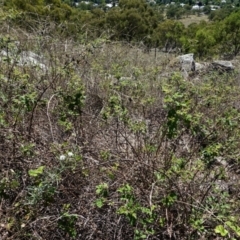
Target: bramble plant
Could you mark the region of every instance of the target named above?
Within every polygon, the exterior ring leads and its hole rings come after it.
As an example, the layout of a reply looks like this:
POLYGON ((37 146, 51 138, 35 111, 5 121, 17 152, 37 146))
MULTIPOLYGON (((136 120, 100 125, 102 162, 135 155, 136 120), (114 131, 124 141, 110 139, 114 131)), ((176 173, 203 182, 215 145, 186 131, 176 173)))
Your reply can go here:
POLYGON ((239 51, 238 22, 239 11, 235 8, 234 13, 224 20, 191 24, 187 27, 175 20, 163 20, 164 8, 141 0, 120 0, 119 5, 110 9, 103 1, 100 8, 90 4, 87 11, 77 7, 72 7, 69 1, 50 0, 46 1, 10 1, 0 1, 0 148, 0 197, 1 203, 0 238, 5 239, 130 239, 169 239, 173 240, 220 239, 236 240, 240 238, 239 163, 240 136, 239 55, 232 62, 236 69, 227 71, 215 69, 208 58, 221 59, 222 54, 236 55, 239 51), (180 52, 193 52, 197 63, 201 63, 202 70, 186 72, 179 71, 180 63, 175 57, 180 52))
POLYGON ((131 225, 135 227, 134 235, 134 239, 145 239, 150 236, 154 235, 155 231, 151 226, 156 221, 157 217, 156 213, 154 213, 155 206, 153 204, 149 207, 144 207, 139 204, 135 198, 133 193, 133 189, 129 184, 125 184, 125 185, 121 187, 117 190, 120 194, 120 200, 125 204, 118 208, 117 213, 126 217, 131 225))

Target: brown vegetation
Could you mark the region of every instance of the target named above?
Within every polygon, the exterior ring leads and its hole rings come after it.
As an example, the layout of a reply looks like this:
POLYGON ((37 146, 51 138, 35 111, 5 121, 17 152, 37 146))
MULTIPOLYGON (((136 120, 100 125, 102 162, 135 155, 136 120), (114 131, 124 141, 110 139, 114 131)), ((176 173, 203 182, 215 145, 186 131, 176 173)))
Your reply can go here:
MULTIPOLYGON (((240 112, 238 60, 234 62, 236 70, 230 72, 206 71, 200 74, 196 73, 187 80, 183 79, 178 65, 172 61, 167 53, 153 52, 146 53, 144 43, 135 42, 112 41, 104 37, 90 39, 85 35, 77 42, 74 35, 66 37, 64 30, 59 31, 59 22, 37 26, 29 24, 30 31, 14 26, 6 20, 1 27, 0 86, 0 239, 110 239, 172 239, 238 239, 240 234, 239 158, 240 112)), ((170 35, 171 41, 177 40, 170 35)))

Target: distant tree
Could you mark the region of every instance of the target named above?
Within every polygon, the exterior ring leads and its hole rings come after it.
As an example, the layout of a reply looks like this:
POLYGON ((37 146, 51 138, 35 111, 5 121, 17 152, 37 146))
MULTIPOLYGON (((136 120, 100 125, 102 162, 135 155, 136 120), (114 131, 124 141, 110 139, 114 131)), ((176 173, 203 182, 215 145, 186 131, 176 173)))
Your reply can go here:
POLYGON ((40 16, 50 16, 52 20, 59 21, 65 20, 69 19, 70 15, 72 14, 73 10, 68 4, 64 3, 60 0, 8 0, 10 1, 6 1, 6 6, 21 10, 25 12, 33 17, 37 15, 40 16))
POLYGON ((184 25, 180 22, 171 20, 167 20, 159 24, 153 35, 153 38, 156 43, 158 43, 158 47, 164 47, 167 51, 171 48, 181 47, 180 39, 184 31, 184 25))
POLYGON ((185 4, 183 8, 184 8, 184 13, 187 18, 191 13, 191 8, 192 8, 189 4, 185 4))
POLYGON ((193 51, 200 59, 204 57, 210 56, 214 56, 213 55, 215 51, 216 40, 214 36, 213 31, 212 29, 207 27, 208 28, 199 29, 196 34, 195 39, 195 43, 193 47, 193 51))
POLYGON ((91 12, 91 17, 89 20, 88 17, 84 23, 85 24, 88 26, 89 26, 89 30, 90 30, 93 37, 98 37, 102 35, 106 28, 106 14, 103 9, 97 8, 93 8, 91 12))
POLYGON ((233 53, 236 56, 240 51, 240 11, 233 13, 223 21, 222 32, 222 40, 224 45, 228 51, 233 53))
POLYGON ((119 2, 119 6, 120 8, 125 10, 130 9, 139 9, 139 12, 144 12, 148 7, 147 3, 143 0, 131 0, 133 1, 125 0, 120 0, 119 2))
POLYGON ((73 6, 74 4, 73 5, 74 1, 75 0, 62 0, 62 2, 69 5, 69 6, 73 6))
POLYGON ((203 29, 207 26, 207 22, 203 21, 202 20, 199 24, 195 23, 190 24, 185 30, 186 31, 182 32, 182 35, 180 39, 182 50, 185 53, 193 52, 195 51, 195 47, 196 43, 197 40, 195 39, 197 31, 201 30, 199 29, 203 29))
POLYGON ((16 8, 20 10, 27 11, 32 11, 36 12, 39 7, 43 7, 44 5, 44 1, 42 0, 35 0, 37 1, 31 0, 8 0, 10 1, 5 1, 5 5, 9 6, 10 7, 16 8))
POLYGON ((108 11, 106 16, 106 20, 108 28, 113 30, 112 38, 117 39, 125 39, 128 41, 136 40, 141 41, 147 38, 157 26, 158 20, 158 16, 154 10, 143 0, 134 0, 130 1, 126 0, 120 0, 119 7, 116 7, 108 11))
POLYGON ((209 5, 205 5, 207 6, 204 6, 203 11, 205 14, 210 14, 211 12, 211 7, 209 5))
POLYGON ((52 4, 56 6, 60 7, 62 3, 61 0, 44 0, 44 3, 47 4, 52 4))
POLYGON ((166 10, 166 17, 169 19, 175 19, 177 8, 177 7, 173 5, 169 5, 166 10))
POLYGON ((227 17, 233 12, 236 11, 232 6, 227 5, 222 8, 218 9, 214 11, 211 11, 209 15, 209 20, 215 21, 219 21, 223 20, 227 17))
POLYGON ((166 17, 169 19, 180 19, 185 13, 185 9, 183 8, 179 5, 178 4, 175 4, 173 5, 168 6, 167 10, 166 8, 166 17))
POLYGON ((93 4, 92 3, 88 3, 88 4, 84 2, 80 2, 78 6, 77 7, 78 9, 85 10, 92 10, 93 8, 93 4))

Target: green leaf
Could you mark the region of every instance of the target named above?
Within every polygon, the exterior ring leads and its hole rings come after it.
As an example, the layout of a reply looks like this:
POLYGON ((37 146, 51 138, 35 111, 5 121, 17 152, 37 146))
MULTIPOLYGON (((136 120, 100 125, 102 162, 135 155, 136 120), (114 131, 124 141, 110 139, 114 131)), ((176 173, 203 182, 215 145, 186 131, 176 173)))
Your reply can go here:
POLYGON ((223 225, 218 225, 217 227, 216 225, 215 232, 215 233, 219 233, 222 237, 226 236, 228 233, 228 232, 224 227, 223 225))
POLYGON ((106 183, 102 183, 97 186, 96 187, 96 193, 99 195, 105 196, 105 198, 108 194, 108 184, 106 183))
POLYGON ((227 221, 226 223, 239 237, 240 235, 240 227, 233 223, 234 222, 227 221))
POLYGON ((46 167, 44 166, 40 166, 39 168, 35 169, 30 169, 28 172, 29 176, 34 177, 36 177, 43 173, 44 168, 46 167))
POLYGON ((18 187, 19 187, 20 184, 19 183, 17 180, 13 180, 10 184, 11 188, 14 189, 18 187))
POLYGON ((102 208, 102 207, 104 204, 104 199, 100 198, 96 200, 95 203, 98 208, 102 208))

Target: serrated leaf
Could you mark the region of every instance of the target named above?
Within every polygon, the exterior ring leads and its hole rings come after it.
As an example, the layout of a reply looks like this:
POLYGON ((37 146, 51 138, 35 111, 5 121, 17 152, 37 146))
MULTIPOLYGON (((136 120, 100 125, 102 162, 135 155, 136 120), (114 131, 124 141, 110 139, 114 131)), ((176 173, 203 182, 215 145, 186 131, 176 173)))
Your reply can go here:
POLYGON ((45 167, 46 166, 40 166, 39 168, 35 169, 30 169, 28 172, 29 176, 33 177, 37 177, 38 175, 42 174, 45 167))
POLYGON ((240 227, 234 224, 233 222, 227 221, 226 223, 239 237, 240 235, 240 227))
POLYGON ((226 236, 228 233, 228 232, 224 227, 223 225, 218 225, 217 227, 216 225, 215 232, 215 233, 219 233, 222 237, 226 236))

